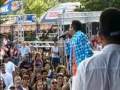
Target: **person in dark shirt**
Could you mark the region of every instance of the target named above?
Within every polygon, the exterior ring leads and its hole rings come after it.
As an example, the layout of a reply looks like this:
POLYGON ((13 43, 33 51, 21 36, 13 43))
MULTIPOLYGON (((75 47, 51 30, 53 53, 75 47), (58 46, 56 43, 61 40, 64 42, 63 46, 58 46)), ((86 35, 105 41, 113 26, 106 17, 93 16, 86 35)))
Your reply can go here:
POLYGON ((19 67, 21 69, 33 70, 33 65, 31 60, 29 60, 29 56, 27 54, 26 56, 23 61, 23 63, 22 61, 19 67))

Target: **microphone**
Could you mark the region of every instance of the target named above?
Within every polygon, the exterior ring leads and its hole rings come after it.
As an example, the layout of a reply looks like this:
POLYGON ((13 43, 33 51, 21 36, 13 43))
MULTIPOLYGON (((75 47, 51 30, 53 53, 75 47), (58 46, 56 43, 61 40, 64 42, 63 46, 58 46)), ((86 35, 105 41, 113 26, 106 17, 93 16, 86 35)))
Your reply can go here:
POLYGON ((65 38, 67 34, 68 36, 69 32, 67 31, 65 32, 61 35, 60 34, 59 38, 65 38))
POLYGON ((60 38, 65 38, 66 36, 67 35, 63 34, 58 37, 60 38))

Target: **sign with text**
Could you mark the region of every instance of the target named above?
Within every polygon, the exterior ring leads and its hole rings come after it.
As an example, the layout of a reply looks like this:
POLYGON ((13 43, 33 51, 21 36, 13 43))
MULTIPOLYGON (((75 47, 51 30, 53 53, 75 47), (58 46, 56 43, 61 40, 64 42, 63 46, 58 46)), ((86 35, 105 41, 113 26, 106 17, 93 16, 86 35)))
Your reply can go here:
POLYGON ((57 11, 49 11, 46 16, 45 19, 55 19, 59 18, 60 14, 62 14, 62 10, 57 10, 59 11, 55 10, 57 11))

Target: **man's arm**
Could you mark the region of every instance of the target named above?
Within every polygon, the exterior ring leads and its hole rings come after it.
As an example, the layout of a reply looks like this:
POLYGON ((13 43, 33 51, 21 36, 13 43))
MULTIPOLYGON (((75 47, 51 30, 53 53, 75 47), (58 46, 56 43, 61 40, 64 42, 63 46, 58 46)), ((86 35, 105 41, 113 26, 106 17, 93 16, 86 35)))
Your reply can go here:
POLYGON ((77 70, 77 72, 75 76, 73 76, 72 81, 72 90, 84 90, 84 86, 85 76, 85 70, 83 62, 82 61, 77 70))

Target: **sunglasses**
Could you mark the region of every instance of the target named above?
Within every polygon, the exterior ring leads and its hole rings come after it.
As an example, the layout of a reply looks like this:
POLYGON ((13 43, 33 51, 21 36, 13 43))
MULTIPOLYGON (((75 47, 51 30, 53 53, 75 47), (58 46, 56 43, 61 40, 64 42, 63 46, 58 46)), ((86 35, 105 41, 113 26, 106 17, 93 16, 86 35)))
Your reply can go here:
POLYGON ((57 82, 52 82, 52 84, 57 84, 57 82))
POLYGON ((13 86, 10 87, 11 90, 15 89, 15 87, 13 86))

